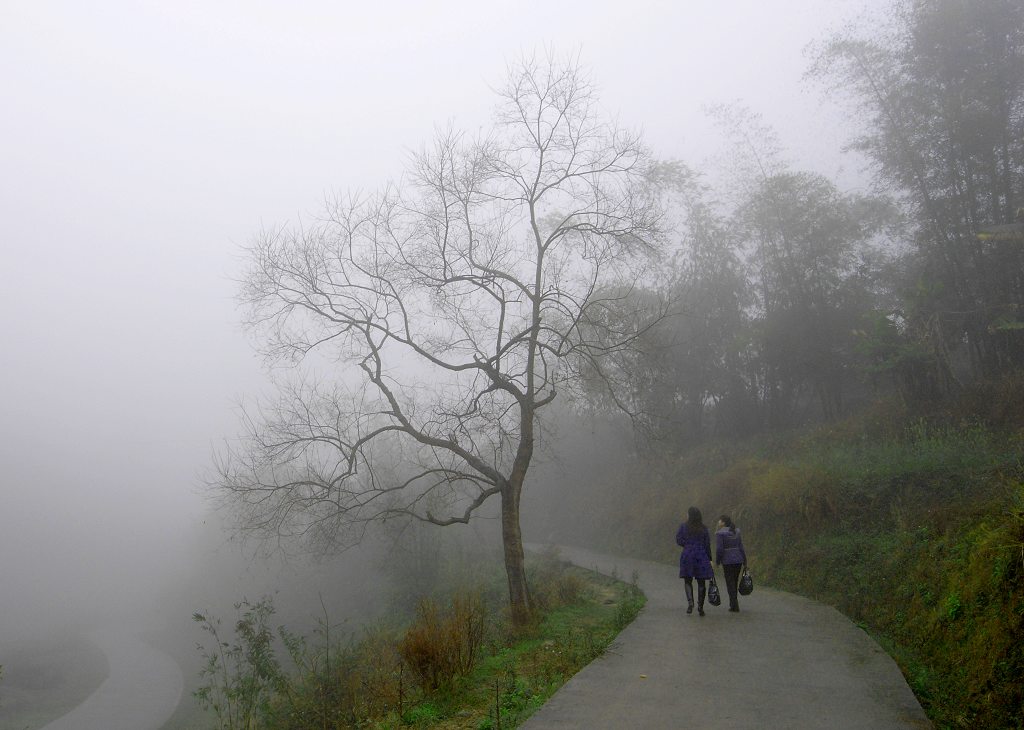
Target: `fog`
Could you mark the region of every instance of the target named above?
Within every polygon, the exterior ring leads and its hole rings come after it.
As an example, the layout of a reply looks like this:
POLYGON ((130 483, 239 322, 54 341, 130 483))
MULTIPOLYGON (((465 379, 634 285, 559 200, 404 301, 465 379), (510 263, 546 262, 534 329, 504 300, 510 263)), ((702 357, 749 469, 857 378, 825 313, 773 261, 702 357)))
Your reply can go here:
POLYGON ((213 586, 238 594, 269 576, 237 559, 244 551, 221 534, 199 485, 218 443, 237 432, 236 403, 265 389, 266 375, 239 325, 235 279, 241 272, 240 248, 260 227, 295 222, 316 209, 329 190, 371 189, 401 174, 402 161, 444 123, 473 130, 485 123, 507 60, 537 48, 576 53, 597 82, 603 105, 640 128, 657 156, 697 163, 721 144, 703 110, 708 105, 739 100, 765 117, 803 166, 836 177, 856 177, 837 153, 845 136, 839 116, 801 85, 804 46, 859 9, 863 2, 796 0, 782 6, 747 0, 728 3, 610 2, 425 3, 52 2, 6 1, 0 9, 0 217, 0 497, 0 640, 151 610, 175 591, 174 608, 201 608, 213 586), (216 564, 228 568, 229 582, 196 578, 216 564))

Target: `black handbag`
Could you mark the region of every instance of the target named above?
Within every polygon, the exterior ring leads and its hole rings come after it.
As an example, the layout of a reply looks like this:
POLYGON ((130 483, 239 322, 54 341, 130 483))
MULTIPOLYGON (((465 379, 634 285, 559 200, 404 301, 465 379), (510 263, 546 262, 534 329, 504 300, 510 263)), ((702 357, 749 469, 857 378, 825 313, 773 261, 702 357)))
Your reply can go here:
POLYGON ((721 596, 716 582, 714 576, 710 580, 710 584, 708 588, 708 601, 711 606, 719 606, 721 603, 721 596))
POLYGON ((753 582, 752 577, 748 570, 744 569, 738 583, 738 593, 745 596, 751 594, 753 590, 753 582))

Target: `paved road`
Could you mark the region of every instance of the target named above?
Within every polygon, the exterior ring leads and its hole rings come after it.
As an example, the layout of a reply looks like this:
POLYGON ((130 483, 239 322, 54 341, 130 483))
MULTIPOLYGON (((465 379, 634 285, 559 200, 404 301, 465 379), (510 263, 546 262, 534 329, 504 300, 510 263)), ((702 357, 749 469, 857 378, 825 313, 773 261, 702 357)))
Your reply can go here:
POLYGON ((931 728, 930 723, 893 660, 867 635, 835 609, 794 595, 757 586, 752 596, 740 597, 740 613, 728 613, 721 569, 717 570, 724 605, 706 608, 706 617, 685 614, 682 582, 676 567, 609 556, 563 546, 561 556, 579 565, 606 573, 613 571, 628 581, 635 570, 648 602, 638 618, 622 632, 612 650, 577 674, 522 726, 525 730, 582 729, 634 730, 697 727, 708 729, 840 729, 931 728))
POLYGON ((167 655, 138 638, 135 631, 125 628, 92 631, 88 637, 103 649, 109 662, 111 674, 84 702, 67 714, 46 726, 42 730, 158 730, 175 711, 183 690, 183 679, 177 663, 167 655))

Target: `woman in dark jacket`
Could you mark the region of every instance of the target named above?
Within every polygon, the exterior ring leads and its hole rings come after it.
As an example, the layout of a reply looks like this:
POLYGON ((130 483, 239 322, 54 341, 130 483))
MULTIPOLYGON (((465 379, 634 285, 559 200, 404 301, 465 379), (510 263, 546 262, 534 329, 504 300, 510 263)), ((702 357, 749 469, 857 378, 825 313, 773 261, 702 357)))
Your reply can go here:
POLYGON ((729 601, 729 611, 739 612, 737 586, 741 568, 745 569, 747 560, 740 532, 728 515, 722 515, 718 521, 716 535, 716 563, 723 566, 729 601))
POLYGON ((704 604, 706 593, 705 581, 711 579, 714 575, 711 563, 711 553, 709 531, 703 523, 700 510, 695 507, 689 507, 687 520, 678 527, 676 538, 677 545, 683 548, 680 558, 680 577, 685 580, 685 589, 688 606, 687 613, 692 613, 694 604, 692 580, 696 577, 698 585, 698 614, 704 616, 704 604))

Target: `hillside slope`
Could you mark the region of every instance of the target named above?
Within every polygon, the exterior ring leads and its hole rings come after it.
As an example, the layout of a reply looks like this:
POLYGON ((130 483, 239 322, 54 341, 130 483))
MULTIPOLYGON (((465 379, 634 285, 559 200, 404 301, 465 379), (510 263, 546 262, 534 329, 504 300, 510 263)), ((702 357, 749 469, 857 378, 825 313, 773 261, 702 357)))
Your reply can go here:
POLYGON ((844 422, 746 442, 706 444, 678 453, 665 452, 590 470, 582 483, 564 479, 545 494, 546 501, 560 500, 561 510, 549 509, 534 522, 538 536, 648 559, 672 561, 677 555, 672 535, 688 505, 699 505, 710 524, 722 513, 731 514, 743 531, 753 572, 760 583, 808 596, 832 605, 870 632, 898 662, 919 700, 938 727, 1021 727, 1024 703, 1024 381, 1019 377, 972 390, 956 401, 918 413, 886 402, 844 422), (587 514, 588 520, 558 518, 563 515, 587 514))

